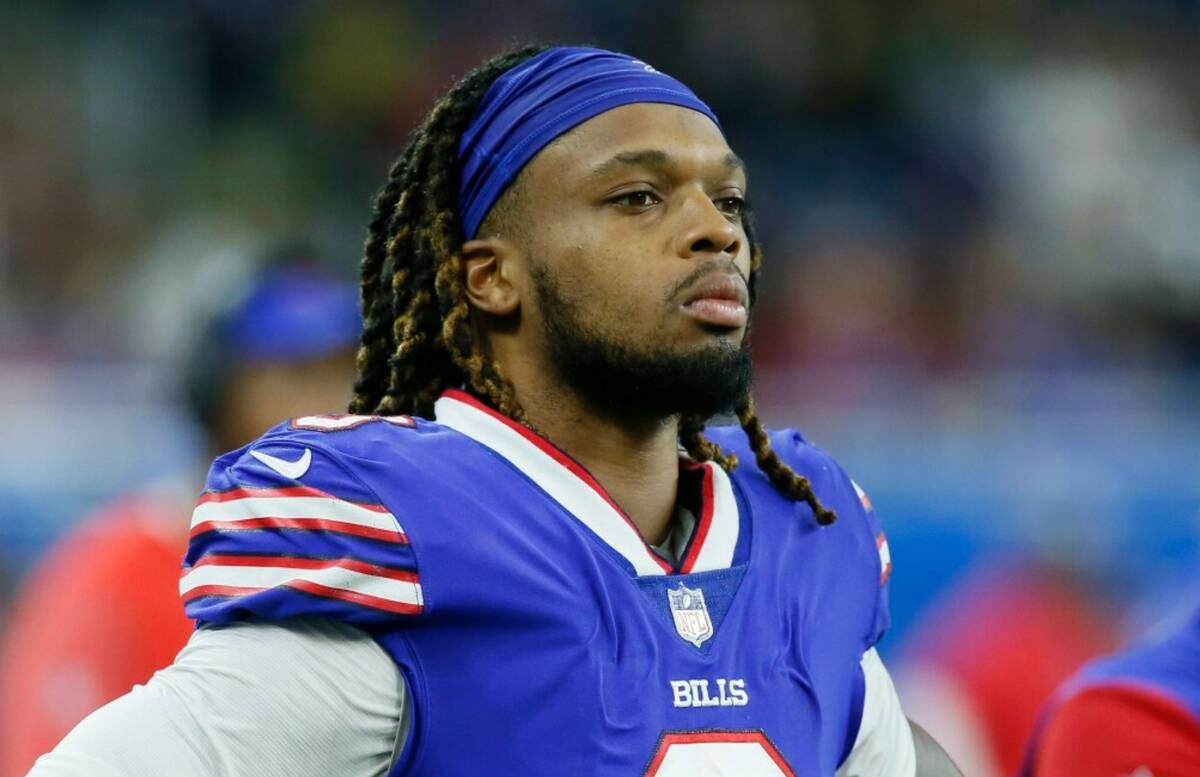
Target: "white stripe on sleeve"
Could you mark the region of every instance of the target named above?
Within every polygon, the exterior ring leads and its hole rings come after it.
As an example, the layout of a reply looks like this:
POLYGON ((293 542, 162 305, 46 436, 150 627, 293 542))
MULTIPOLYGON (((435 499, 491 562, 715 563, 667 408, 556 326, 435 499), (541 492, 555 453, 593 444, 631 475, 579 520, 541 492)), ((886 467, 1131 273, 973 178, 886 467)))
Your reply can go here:
POLYGON ((303 582, 311 583, 333 591, 351 595, 360 594, 387 604, 417 608, 423 604, 421 587, 418 582, 368 574, 341 566, 333 562, 319 568, 306 568, 287 564, 287 559, 282 559, 279 566, 229 564, 215 563, 198 565, 182 576, 179 585, 180 594, 185 597, 197 589, 215 588, 218 593, 228 588, 237 589, 260 590, 288 584, 297 585, 303 582))
POLYGON ((392 513, 328 496, 260 496, 249 495, 222 501, 200 501, 193 511, 192 527, 209 522, 236 522, 251 521, 266 517, 285 519, 322 519, 364 527, 388 531, 403 532, 392 513))

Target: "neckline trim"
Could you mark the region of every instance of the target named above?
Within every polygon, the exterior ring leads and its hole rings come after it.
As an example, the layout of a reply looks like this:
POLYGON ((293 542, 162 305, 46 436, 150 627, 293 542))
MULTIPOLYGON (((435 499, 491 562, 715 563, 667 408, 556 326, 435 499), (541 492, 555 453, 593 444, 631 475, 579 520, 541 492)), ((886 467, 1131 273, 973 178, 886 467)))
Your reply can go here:
POLYGON ((694 529, 678 565, 674 565, 658 554, 645 540, 629 516, 585 467, 552 442, 529 428, 500 413, 465 391, 449 388, 435 403, 435 422, 460 432, 505 458, 624 559, 638 576, 684 574, 726 568, 731 565, 740 529, 740 518, 730 482, 725 472, 713 462, 696 463, 681 458, 681 467, 702 470, 701 503, 694 529))

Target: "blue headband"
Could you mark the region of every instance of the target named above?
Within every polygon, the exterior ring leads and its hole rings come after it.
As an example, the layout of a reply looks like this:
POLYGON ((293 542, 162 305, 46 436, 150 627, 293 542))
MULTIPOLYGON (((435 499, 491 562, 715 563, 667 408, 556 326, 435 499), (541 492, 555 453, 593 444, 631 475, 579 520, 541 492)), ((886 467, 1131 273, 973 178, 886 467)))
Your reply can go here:
POLYGON ((627 55, 599 49, 563 47, 546 50, 503 74, 488 89, 460 141, 458 156, 461 172, 458 205, 465 240, 473 238, 489 209, 528 161, 555 138, 593 117, 614 108, 633 103, 666 103, 696 110, 720 126, 715 114, 686 85, 627 55))

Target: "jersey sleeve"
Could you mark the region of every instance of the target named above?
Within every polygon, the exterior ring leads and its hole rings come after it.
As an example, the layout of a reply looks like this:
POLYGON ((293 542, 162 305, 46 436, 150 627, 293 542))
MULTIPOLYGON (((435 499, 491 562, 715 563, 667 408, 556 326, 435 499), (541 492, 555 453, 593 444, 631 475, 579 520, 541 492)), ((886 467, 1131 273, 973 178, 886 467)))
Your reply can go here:
POLYGON ((39 759, 28 777, 125 777, 243 775, 262 777, 383 777, 406 741, 412 718, 404 679, 386 652, 364 631, 323 619, 303 619, 280 623, 248 622, 196 631, 173 664, 85 719, 55 749, 39 759))
POLYGON ((877 644, 890 627, 889 587, 892 569, 891 553, 887 538, 869 496, 857 483, 851 480, 850 484, 854 492, 854 499, 856 503, 853 507, 856 511, 861 511, 861 515, 855 517, 865 523, 875 549, 878 567, 879 582, 870 632, 867 636, 867 644, 871 646, 877 644))
POLYGON ((1187 709, 1163 694, 1136 686, 1108 685, 1088 688, 1069 697, 1055 708, 1046 722, 1032 759, 1031 777, 1083 777, 1087 775, 1129 775, 1161 777, 1182 777, 1193 774, 1200 761, 1200 724, 1187 709))
POLYGON ((405 532, 389 508, 333 453, 303 440, 266 438, 216 460, 194 510, 180 588, 187 614, 200 625, 229 623, 253 617, 269 621, 315 615, 364 627, 420 614, 424 606, 416 559, 405 532))
POLYGON ((892 571, 891 553, 887 538, 870 497, 829 454, 806 440, 802 434, 793 429, 783 429, 771 433, 771 447, 799 474, 809 479, 815 494, 827 508, 834 510, 838 516, 837 522, 827 529, 842 533, 848 542, 843 547, 847 562, 858 574, 870 577, 870 593, 862 599, 855 599, 855 607, 870 607, 870 615, 864 626, 863 639, 864 653, 878 643, 890 627, 889 588, 892 571))

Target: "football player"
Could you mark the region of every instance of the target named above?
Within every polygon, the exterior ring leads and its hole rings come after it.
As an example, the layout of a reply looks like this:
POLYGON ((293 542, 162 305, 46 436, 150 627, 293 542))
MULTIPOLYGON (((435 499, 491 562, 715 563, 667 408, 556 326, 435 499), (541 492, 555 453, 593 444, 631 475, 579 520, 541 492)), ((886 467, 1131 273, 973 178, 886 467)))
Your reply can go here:
POLYGON ((933 740, 906 720, 875 645, 888 626, 889 548, 868 500, 836 463, 794 431, 766 432, 751 402, 747 323, 763 261, 746 208, 747 176, 711 109, 682 83, 629 56, 590 47, 519 50, 484 63, 437 102, 396 163, 376 202, 361 269, 364 328, 351 415, 295 418, 215 462, 195 511, 180 592, 199 629, 173 666, 81 724, 32 774, 173 775, 705 775, 957 775, 933 740), (737 418, 734 427, 706 427, 707 418, 726 411, 737 418))
POLYGON ((1172 633, 1092 662, 1063 684, 1045 709, 1031 742, 1022 774, 1031 777, 1084 777, 1088 775, 1115 775, 1119 777, 1186 777, 1200 772, 1200 609, 1172 633))
MULTIPOLYGON (((37 759, 89 713, 169 664, 193 632, 178 597, 179 564, 188 544, 188 517, 194 501, 196 473, 189 468, 123 494, 84 518, 56 541, 24 582, 0 639, 0 777, 23 777, 37 759)), ((360 326, 355 285, 321 272, 307 248, 281 246, 266 256, 261 270, 204 323, 198 340, 189 348, 180 393, 204 435, 205 459, 255 438, 278 421, 279 415, 325 411, 345 404, 360 326)))

